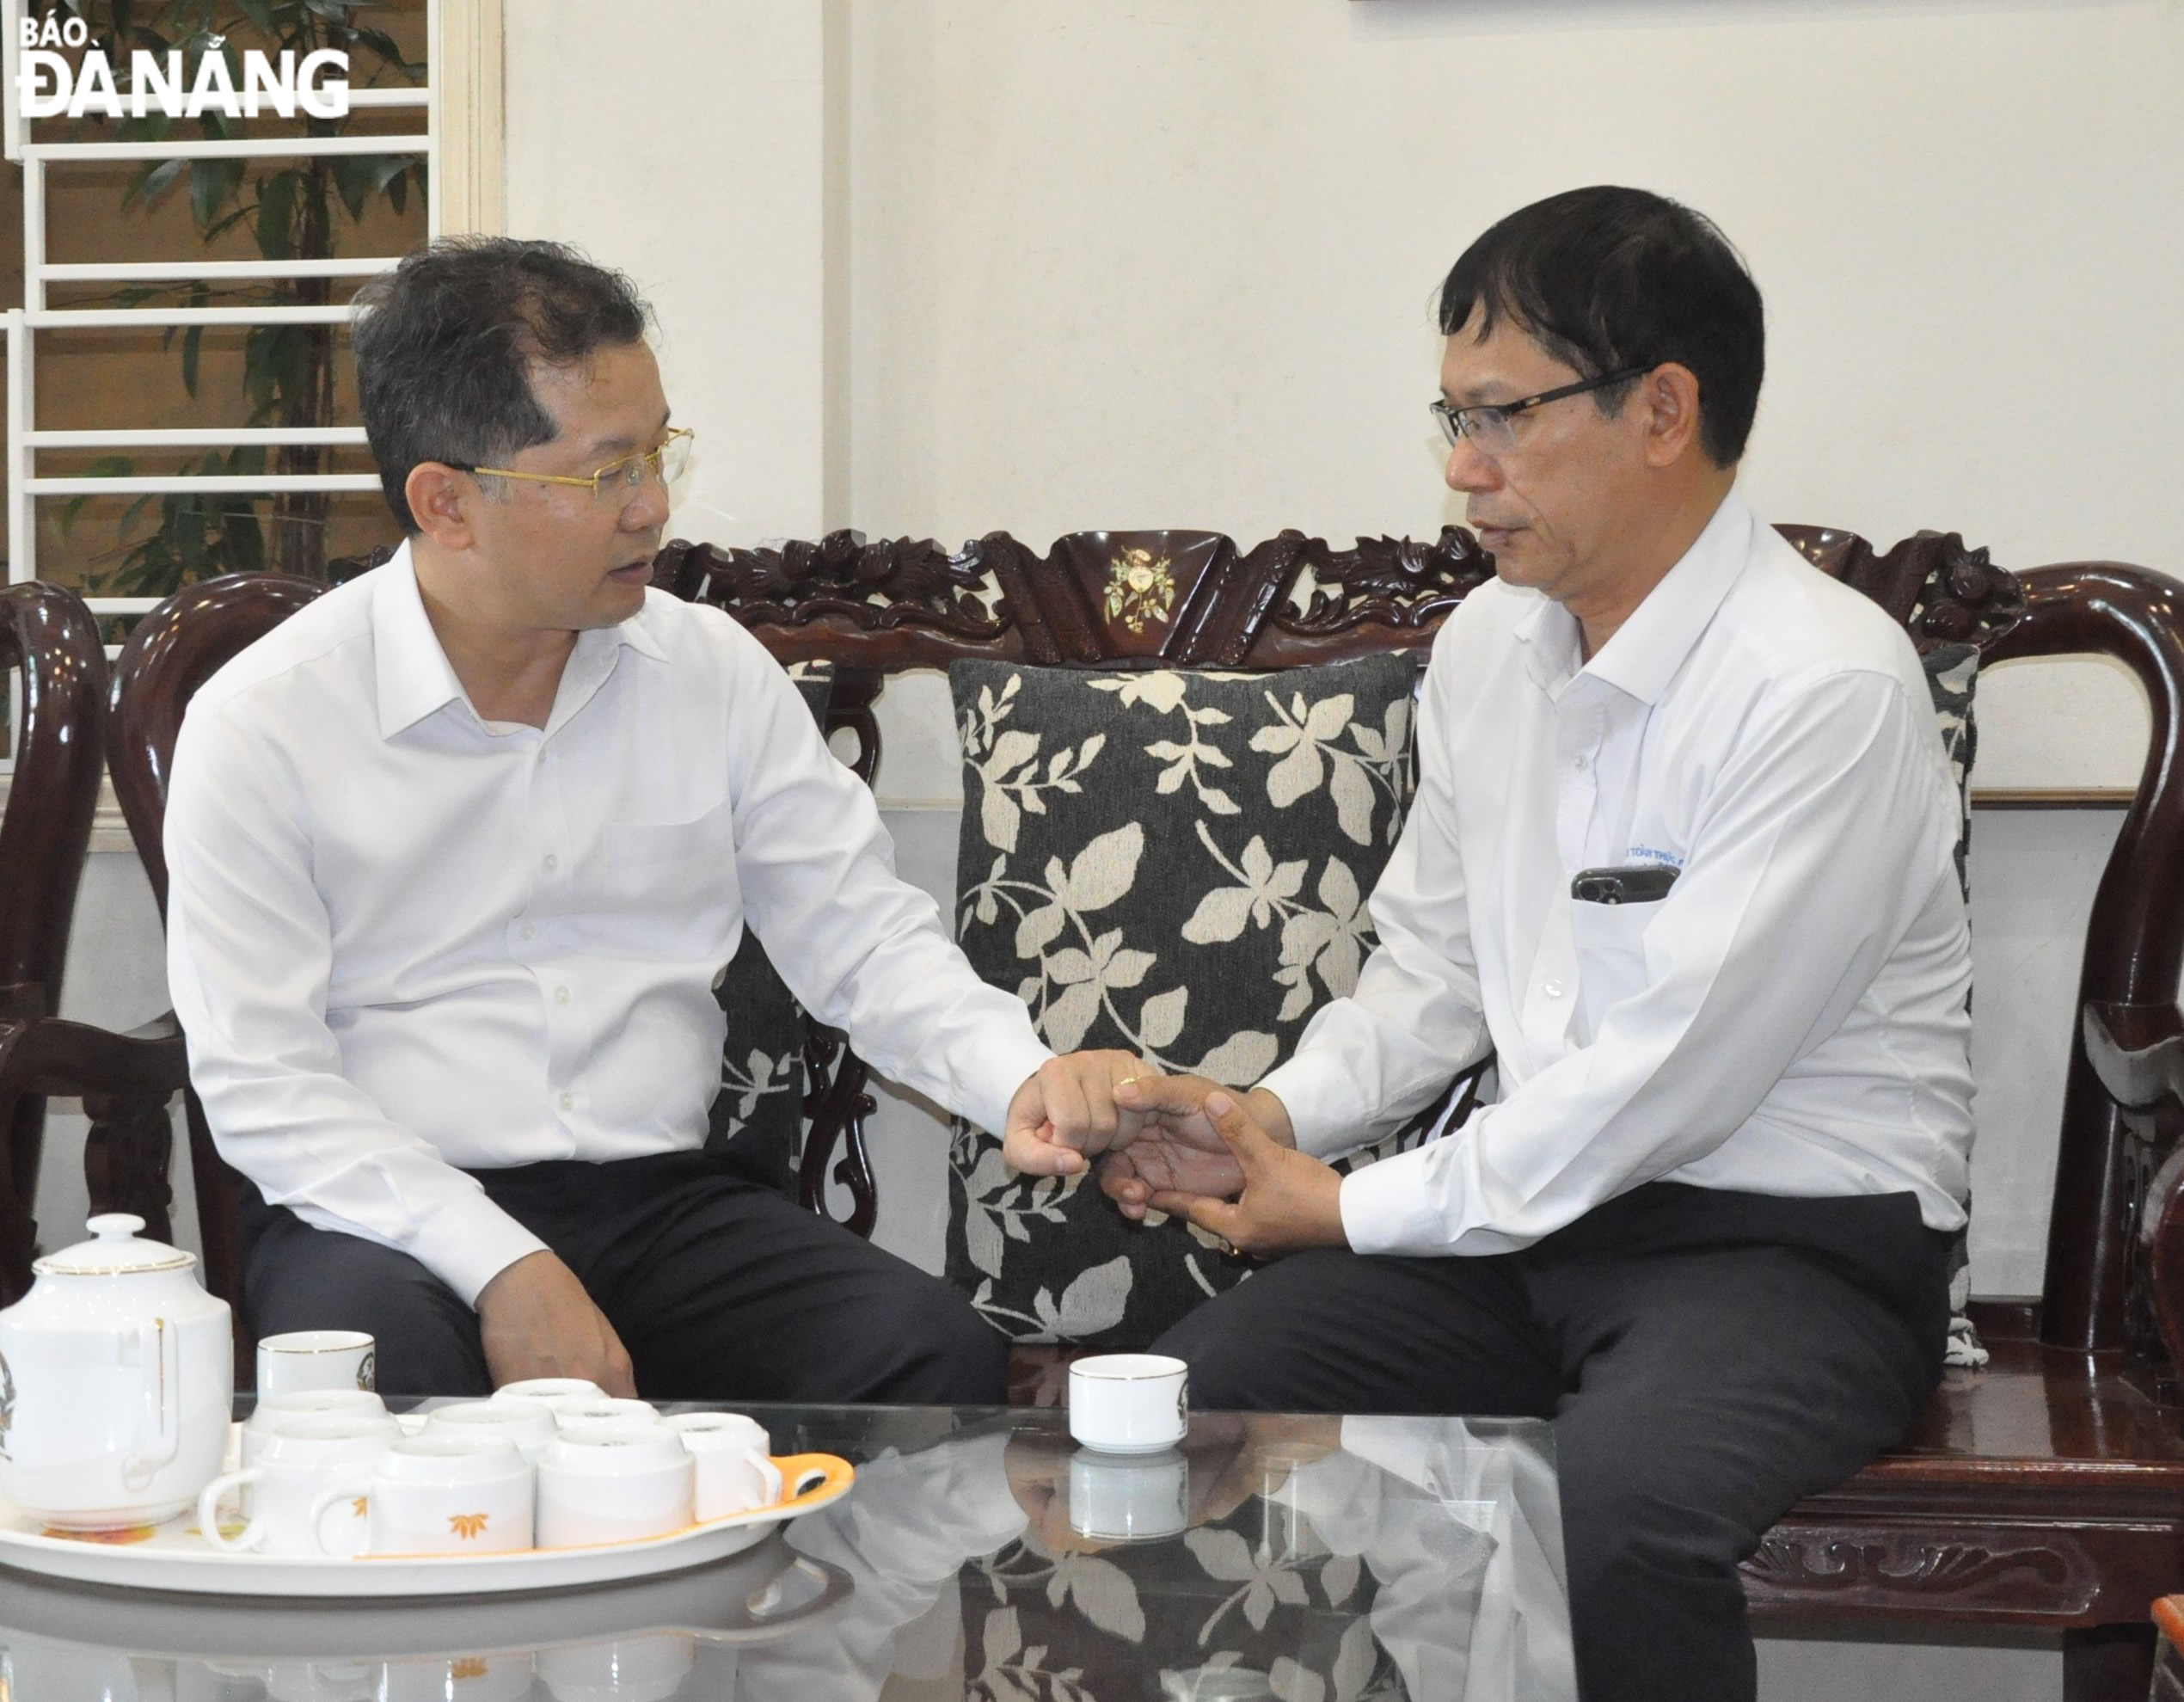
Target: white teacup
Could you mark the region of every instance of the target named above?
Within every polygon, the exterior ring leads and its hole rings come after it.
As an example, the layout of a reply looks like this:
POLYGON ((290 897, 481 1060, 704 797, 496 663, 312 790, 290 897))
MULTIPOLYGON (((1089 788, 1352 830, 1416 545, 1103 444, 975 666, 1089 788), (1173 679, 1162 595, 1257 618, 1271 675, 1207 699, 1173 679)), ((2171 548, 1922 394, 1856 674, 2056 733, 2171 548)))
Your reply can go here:
POLYGON ((202 1491, 198 1502, 199 1525, 205 1539, 218 1550, 285 1555, 358 1554, 365 1545, 365 1525, 353 1502, 330 1502, 323 1512, 331 1533, 315 1533, 308 1521, 322 1492, 375 1464, 400 1435, 386 1416, 335 1412, 291 1413, 278 1428, 263 1432, 253 1465, 216 1478, 202 1491), (231 1539, 222 1533, 218 1521, 218 1503, 229 1492, 249 1488, 250 1516, 243 1530, 231 1539))
POLYGON ((368 1553, 377 1556, 494 1553, 521 1551, 533 1546, 534 1472, 506 1435, 439 1434, 407 1437, 392 1444, 368 1474, 359 1473, 320 1494, 306 1519, 322 1542, 322 1515, 338 1499, 361 1496, 368 1504, 368 1553))
POLYGON ((549 1402, 561 1429, 566 1429, 580 1425, 628 1422, 658 1423, 661 1416, 653 1404, 639 1399, 598 1396, 556 1398, 549 1402))
POLYGON ((541 1452, 558 1432, 555 1412, 543 1402, 523 1398, 506 1400, 477 1400, 435 1409, 428 1414, 423 1434, 500 1435, 512 1441, 526 1461, 535 1465, 541 1452))
POLYGON ((261 1396, 320 1390, 372 1391, 376 1386, 376 1343, 371 1334, 347 1330, 310 1330, 285 1333, 262 1338, 256 1348, 257 1389, 261 1396))
POLYGON ((494 1392, 493 1398, 532 1398, 549 1401, 567 1398, 606 1398, 606 1392, 600 1386, 586 1379, 570 1378, 539 1378, 517 1380, 500 1386, 494 1392))
POLYGON ((540 1457, 537 1466, 537 1544, 544 1549, 625 1542, 664 1535, 689 1527, 694 1521, 696 1462, 679 1434, 659 1423, 624 1423, 587 1424, 564 1430, 540 1457))
MULTIPOLYGON (((527 1653, 463 1656, 453 1659, 405 1658, 388 1661, 380 1670, 377 1686, 366 1693, 370 1702, 448 1702, 449 1698, 460 1698, 462 1702, 531 1702, 535 1693, 533 1657, 527 1653)), ((620 1702, 625 1692, 610 1687, 598 1693, 620 1702)))
POLYGON ((687 1632, 663 1631, 621 1637, 614 1640, 540 1650, 536 1656, 536 1672, 556 1702, 665 1702, 680 1696, 695 1664, 695 1641, 687 1632))
POLYGON ((1126 1457, 1087 1449, 1074 1455, 1071 1461, 1069 1515, 1071 1527, 1077 1534, 1101 1541, 1121 1542, 1172 1537, 1183 1532, 1188 1524, 1188 1466, 1184 1456, 1172 1450, 1126 1457))
POLYGON ((1187 1364, 1181 1360, 1147 1353, 1095 1355, 1072 1362, 1070 1372, 1069 1426, 1071 1436, 1083 1446, 1107 1453, 1141 1453, 1169 1449, 1182 1441, 1187 1430, 1187 1364))
POLYGON ((746 1416, 724 1412, 694 1412, 667 1416, 664 1424, 679 1435, 696 1461, 695 1517, 701 1522, 769 1506, 781 1499, 784 1485, 781 1472, 769 1457, 771 1440, 765 1429, 746 1416))
POLYGON ((374 1422, 390 1441, 402 1435, 400 1424, 375 1392, 352 1389, 301 1392, 261 1398, 242 1429, 241 1464, 246 1468, 257 1463, 267 1437, 291 1428, 298 1421, 315 1421, 330 1416, 374 1422))

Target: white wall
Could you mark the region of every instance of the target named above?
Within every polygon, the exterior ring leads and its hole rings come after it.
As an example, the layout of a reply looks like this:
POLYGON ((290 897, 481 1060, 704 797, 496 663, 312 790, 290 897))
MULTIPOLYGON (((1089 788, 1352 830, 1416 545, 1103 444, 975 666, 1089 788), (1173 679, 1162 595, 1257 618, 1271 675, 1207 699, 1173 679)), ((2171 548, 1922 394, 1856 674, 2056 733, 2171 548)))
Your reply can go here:
MULTIPOLYGON (((1678 0, 1197 0, 1088 7, 1075 0, 860 0, 852 27, 852 511, 860 527, 960 537, 1004 525, 1036 542, 1086 524, 1214 525, 1253 540, 1287 524, 1328 534, 1431 530, 1460 513, 1441 486, 1424 404, 1434 390, 1429 295, 1463 243, 1495 217, 1543 194, 1594 181, 1634 182, 1678 196, 1713 215, 1746 254, 1770 303, 1772 361, 1746 482, 1763 513, 1848 526, 1886 544, 1924 525, 1958 530, 2011 566, 2093 556, 2169 562, 2178 395, 2184 340, 2173 296, 2184 239, 2174 207, 2184 151, 2184 12, 2170 0, 2006 4, 1679 3, 1678 0)), ((2132 783, 2136 688, 2099 668, 2018 667, 1991 694, 1985 783, 2015 786, 2132 783)))
POLYGON ((735 540, 814 535, 823 527, 825 341, 824 0, 515 0, 506 8, 507 228, 511 235, 568 240, 635 277, 659 312, 663 374, 678 421, 697 429, 690 497, 678 525, 687 536, 735 540))

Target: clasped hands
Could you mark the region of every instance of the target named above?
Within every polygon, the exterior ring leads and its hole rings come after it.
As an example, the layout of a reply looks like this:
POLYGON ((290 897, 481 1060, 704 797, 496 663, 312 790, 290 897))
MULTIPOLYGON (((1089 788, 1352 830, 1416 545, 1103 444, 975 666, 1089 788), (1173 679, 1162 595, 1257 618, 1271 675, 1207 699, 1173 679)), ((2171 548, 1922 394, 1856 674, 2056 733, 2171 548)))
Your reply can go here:
MULTIPOLYGON (((1322 1162, 1296 1151, 1289 1119, 1278 1097, 1260 1089, 1242 1097, 1199 1077, 1169 1076, 1125 1052, 1083 1052, 1050 1060, 1012 1097, 1004 1132, 1004 1157, 1018 1172, 1040 1176, 1076 1174, 1096 1159, 1099 1184, 1126 1217, 1141 1220, 1150 1209, 1181 1215, 1242 1251, 1264 1256, 1346 1242, 1339 1207, 1339 1176, 1322 1162)), ((599 1383, 611 1396, 635 1393, 629 1356, 616 1331, 567 1265, 549 1250, 519 1258, 489 1281, 476 1299, 482 1344, 494 1384, 539 1376, 580 1376, 599 1383)))
POLYGON ((1266 1257, 1314 1247, 1347 1245, 1340 1209, 1340 1176, 1323 1162, 1297 1151, 1290 1120, 1279 1098, 1261 1088, 1243 1095, 1195 1075, 1169 1076, 1126 1052, 1084 1052, 1052 1060, 1021 1087, 1010 1104, 1003 1147, 1005 1159, 1019 1173, 1039 1176, 1074 1175, 1095 1162, 1098 1183, 1125 1216, 1140 1221, 1150 1210, 1180 1215, 1243 1252, 1266 1257))

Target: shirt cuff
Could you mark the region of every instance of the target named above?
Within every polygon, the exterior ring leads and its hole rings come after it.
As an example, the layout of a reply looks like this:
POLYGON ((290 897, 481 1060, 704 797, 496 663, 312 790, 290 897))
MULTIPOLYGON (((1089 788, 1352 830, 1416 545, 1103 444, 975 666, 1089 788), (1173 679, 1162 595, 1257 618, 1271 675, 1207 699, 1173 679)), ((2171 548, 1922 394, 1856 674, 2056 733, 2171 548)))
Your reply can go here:
POLYGON ((1355 1083, 1335 1059, 1306 1049, 1273 1070, 1255 1084, 1275 1095, 1288 1114, 1298 1151, 1323 1159, 1334 1158, 1358 1146, 1359 1096, 1355 1083))
POLYGON ((997 1136, 1005 1134, 1009 1104, 1025 1081, 1056 1054, 1037 1038, 1027 1018, 1021 1025, 1000 1024, 997 1032, 980 1042, 978 1079, 962 1081, 960 1102, 954 1108, 976 1126, 997 1136))
POLYGON ((545 1243, 482 1194, 441 1208, 421 1227, 406 1250, 475 1309, 479 1293, 501 1271, 532 1253, 549 1250, 545 1243))
POLYGON ((1352 1250, 1359 1254, 1426 1257, 1446 1255, 1451 1250, 1447 1219, 1436 1190, 1426 1185, 1425 1161, 1431 1147, 1394 1154, 1345 1177, 1340 1186, 1339 1205, 1346 1236, 1352 1250))

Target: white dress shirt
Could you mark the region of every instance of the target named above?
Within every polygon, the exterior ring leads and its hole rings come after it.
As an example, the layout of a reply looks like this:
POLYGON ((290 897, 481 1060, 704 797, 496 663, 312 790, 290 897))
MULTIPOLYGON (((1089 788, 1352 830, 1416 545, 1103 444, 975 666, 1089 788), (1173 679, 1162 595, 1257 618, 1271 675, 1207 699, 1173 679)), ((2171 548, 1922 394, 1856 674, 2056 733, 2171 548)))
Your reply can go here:
POLYGON ((1690 550, 1588 664, 1574 617, 1543 595, 1494 581, 1470 593, 1437 639, 1421 693, 1418 797, 1370 906, 1380 938, 1353 996, 1322 1008, 1291 1059, 1264 1080, 1291 1113, 1301 1149, 1326 1158, 1390 1134, 1467 1066, 1494 1052, 1501 1096, 1443 1137, 1346 1177, 1340 1203, 1350 1244, 1365 1253, 1484 1254, 1523 1248, 1624 1191, 1655 1179, 1793 1197, 1913 1193, 1930 1227, 1961 1226, 1971 1141, 1967 925, 1953 856, 1960 816, 1923 669, 1903 630, 1868 599, 1812 568, 1732 494, 1690 550), (1573 901, 1570 878, 1586 868, 1651 863, 1682 871, 1664 900, 1617 906, 1573 901))
POLYGON ((629 622, 579 636, 544 729, 478 718, 427 620, 406 545, 386 566, 326 594, 231 661, 194 696, 178 740, 165 820, 170 986, 212 1134, 227 1161, 312 1225, 362 1235, 414 1256, 468 1301, 502 1268, 542 1246, 462 1172, 553 1159, 611 1160, 702 1146, 720 1074, 725 1023, 712 989, 749 924, 798 998, 880 1071, 997 1130, 1012 1093, 1048 1056, 1019 1000, 980 981, 945 932, 932 900, 894 875, 892 845, 868 790, 831 757, 793 683, 727 615, 654 591, 629 622))

